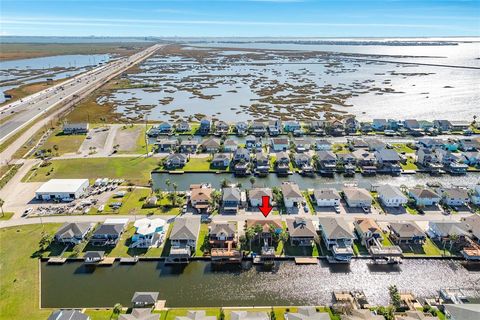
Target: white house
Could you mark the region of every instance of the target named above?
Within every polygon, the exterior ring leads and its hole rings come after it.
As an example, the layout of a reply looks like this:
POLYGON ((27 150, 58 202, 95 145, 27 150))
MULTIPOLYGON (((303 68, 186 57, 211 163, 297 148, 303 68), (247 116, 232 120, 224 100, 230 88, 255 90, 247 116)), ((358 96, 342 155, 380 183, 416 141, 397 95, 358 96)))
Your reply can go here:
POLYGON ((287 208, 297 207, 301 205, 302 201, 304 201, 304 199, 298 186, 296 183, 287 182, 283 182, 281 186, 282 196, 283 194, 284 203, 287 208))
POLYGON ((398 207, 408 202, 408 198, 400 191, 400 189, 394 186, 390 185, 386 184, 388 185, 383 185, 378 188, 378 197, 381 201, 384 206, 388 207, 398 207))
POLYGON ((340 205, 341 197, 338 191, 332 188, 322 188, 320 189, 315 189, 313 193, 313 196, 315 200, 317 206, 323 207, 332 206, 336 206, 340 205))
POLYGON ((449 206, 463 206, 467 205, 470 201, 469 195, 467 189, 457 188, 447 188, 443 190, 442 195, 442 202, 449 206))
POLYGON ((48 200, 77 199, 86 193, 89 186, 89 179, 52 179, 45 183, 35 192, 35 196, 37 200, 41 200, 48 201, 48 200))
POLYGON ((414 188, 409 190, 409 196, 413 198, 414 199, 417 206, 429 206, 436 205, 440 202, 441 198, 438 194, 431 190, 423 188, 414 188))
POLYGON ((162 242, 164 237, 166 224, 165 220, 158 218, 152 219, 145 218, 138 220, 133 224, 136 229, 135 233, 132 237, 132 243, 131 247, 145 248, 159 246, 162 242))
POLYGON ((273 199, 272 190, 269 188, 254 188, 248 191, 248 197, 251 207, 257 207, 262 205, 262 197, 264 196, 268 196, 270 200, 270 204, 272 203, 273 199))

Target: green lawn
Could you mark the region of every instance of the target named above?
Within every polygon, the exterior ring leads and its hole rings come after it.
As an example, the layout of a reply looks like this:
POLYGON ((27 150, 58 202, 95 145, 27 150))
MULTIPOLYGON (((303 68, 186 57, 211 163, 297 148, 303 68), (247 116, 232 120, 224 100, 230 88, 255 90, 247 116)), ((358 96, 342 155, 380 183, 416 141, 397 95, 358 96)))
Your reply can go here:
POLYGON ((404 255, 415 255, 436 256, 441 256, 443 255, 443 251, 438 248, 429 237, 427 239, 423 245, 400 245, 403 251, 404 255))
POLYGON ((1 212, 0 211, 0 221, 3 220, 9 220, 14 214, 14 212, 4 212, 2 216, 1 212))
POLYGON ((406 144, 402 143, 395 143, 391 145, 395 148, 393 149, 400 153, 415 153, 415 150, 407 146, 406 144))
POLYGON ((122 158, 119 157, 115 158, 93 158, 77 159, 53 160, 50 165, 43 167, 32 169, 34 171, 30 177, 28 182, 43 182, 55 178, 87 178, 91 180, 104 177, 109 178, 118 178, 125 179, 135 184, 144 185, 148 184, 152 170, 158 167, 158 159, 152 158, 140 158, 128 157, 122 158))
POLYGON ((354 240, 353 246, 354 254, 358 256, 361 255, 368 255, 369 253, 367 249, 364 245, 362 245, 360 241, 356 240, 355 242, 354 240))
POLYGON ((115 248, 109 253, 109 256, 114 257, 132 257, 137 256, 156 257, 160 257, 162 253, 164 245, 163 244, 159 247, 151 248, 128 248, 131 243, 131 238, 135 233, 135 228, 132 223, 129 223, 126 230, 122 236, 119 242, 115 248))
POLYGON ((85 139, 87 135, 63 135, 61 130, 57 130, 50 135, 46 141, 39 149, 50 150, 54 156, 62 155, 68 153, 76 153, 85 139))
POLYGON ((416 164, 415 165, 415 160, 411 157, 407 157, 407 161, 404 165, 403 163, 400 164, 403 170, 418 170, 418 168, 416 164))
POLYGON ((209 232, 208 228, 208 224, 204 223, 202 223, 200 229, 200 231, 196 247, 195 256, 197 257, 201 257, 203 256, 205 251, 207 247, 209 246, 205 244, 208 242, 208 236, 209 232))

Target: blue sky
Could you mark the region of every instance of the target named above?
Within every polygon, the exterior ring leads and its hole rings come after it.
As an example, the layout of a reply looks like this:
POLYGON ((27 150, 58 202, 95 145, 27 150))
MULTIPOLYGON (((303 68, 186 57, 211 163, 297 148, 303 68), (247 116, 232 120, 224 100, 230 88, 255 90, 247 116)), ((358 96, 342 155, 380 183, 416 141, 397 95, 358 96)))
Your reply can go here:
POLYGON ((210 1, 166 0, 38 0, 34 1, 20 0, 0 0, 0 35, 64 36, 175 36, 243 36, 344 37, 411 37, 434 36, 480 36, 480 0, 437 1, 433 0, 388 0, 378 1, 344 0, 329 1, 323 0, 224 0, 210 1))

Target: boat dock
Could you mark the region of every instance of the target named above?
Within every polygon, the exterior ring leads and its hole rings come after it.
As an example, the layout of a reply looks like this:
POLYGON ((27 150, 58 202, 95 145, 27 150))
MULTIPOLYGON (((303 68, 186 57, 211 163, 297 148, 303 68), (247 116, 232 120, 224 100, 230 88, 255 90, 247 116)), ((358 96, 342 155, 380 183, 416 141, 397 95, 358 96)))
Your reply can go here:
POLYGON ((67 258, 57 257, 53 257, 49 258, 47 263, 50 264, 64 264, 67 260, 67 258))
POLYGON ((314 257, 295 257, 295 262, 297 265, 314 264, 318 264, 318 259, 314 257))
POLYGON ((105 258, 97 263, 98 265, 103 266, 110 266, 114 264, 116 258, 114 257, 105 257, 105 258))
POLYGON ((134 264, 138 262, 139 260, 138 256, 134 256, 136 257, 129 257, 131 258, 126 257, 120 258, 120 263, 123 264, 134 264))

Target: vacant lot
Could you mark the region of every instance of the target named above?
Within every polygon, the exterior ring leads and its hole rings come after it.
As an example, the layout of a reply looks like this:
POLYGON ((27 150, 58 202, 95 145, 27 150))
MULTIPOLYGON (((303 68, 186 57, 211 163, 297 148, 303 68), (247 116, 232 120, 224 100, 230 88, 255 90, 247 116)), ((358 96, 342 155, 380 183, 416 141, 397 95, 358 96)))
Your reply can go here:
POLYGON ((40 167, 33 172, 29 180, 31 182, 41 182, 56 178, 86 178, 93 180, 103 177, 108 178, 124 179, 135 184, 143 185, 147 185, 150 179, 150 174, 153 169, 157 168, 158 164, 158 159, 149 158, 128 157, 124 158, 93 158, 77 159, 55 160, 51 161, 49 166, 40 167))
POLYGON ((64 135, 60 129, 51 135, 40 149, 51 150, 52 154, 57 155, 62 155, 68 153, 77 153, 79 149, 86 137, 86 135, 64 135))

